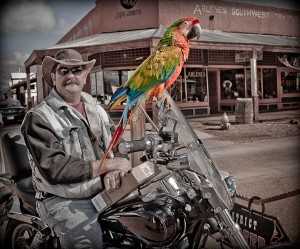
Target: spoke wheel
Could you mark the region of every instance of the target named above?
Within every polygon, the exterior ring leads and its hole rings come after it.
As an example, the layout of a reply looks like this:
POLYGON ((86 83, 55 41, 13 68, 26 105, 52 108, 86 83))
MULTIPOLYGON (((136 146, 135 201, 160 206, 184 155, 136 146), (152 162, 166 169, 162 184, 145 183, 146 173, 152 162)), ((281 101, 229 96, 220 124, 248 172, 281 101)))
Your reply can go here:
POLYGON ((25 249, 29 247, 35 234, 37 231, 32 225, 28 224, 19 224, 14 230, 13 234, 12 235, 12 248, 15 249, 25 249))

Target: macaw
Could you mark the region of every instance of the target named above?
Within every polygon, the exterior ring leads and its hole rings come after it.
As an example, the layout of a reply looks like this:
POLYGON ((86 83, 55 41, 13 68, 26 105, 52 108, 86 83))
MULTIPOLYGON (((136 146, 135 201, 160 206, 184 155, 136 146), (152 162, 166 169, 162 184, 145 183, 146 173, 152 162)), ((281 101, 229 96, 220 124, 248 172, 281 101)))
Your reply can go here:
POLYGON ((107 148, 101 163, 101 166, 110 151, 114 150, 123 134, 128 120, 132 112, 138 107, 142 100, 149 99, 155 97, 160 98, 163 91, 169 87, 176 80, 180 73, 184 62, 188 59, 189 51, 189 40, 196 37, 200 38, 200 31, 201 29, 199 20, 194 18, 183 18, 176 21, 169 27, 167 29, 158 44, 154 52, 147 58, 141 64, 127 81, 115 91, 108 105, 109 111, 121 102, 127 99, 127 103, 118 125, 110 143, 107 148))

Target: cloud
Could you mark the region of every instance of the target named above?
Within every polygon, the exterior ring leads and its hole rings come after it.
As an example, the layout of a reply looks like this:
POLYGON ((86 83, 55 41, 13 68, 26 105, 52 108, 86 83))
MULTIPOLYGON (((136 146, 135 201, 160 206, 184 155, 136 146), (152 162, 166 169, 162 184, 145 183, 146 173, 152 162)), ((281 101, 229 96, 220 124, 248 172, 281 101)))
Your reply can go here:
MULTIPOLYGON (((10 80, 10 73, 19 71, 24 72, 24 63, 29 57, 33 50, 51 46, 64 36, 88 11, 94 7, 94 0, 61 0, 57 1, 49 0, 6 0, 1 2, 0 15, 0 88, 7 85, 10 80)), ((33 66, 30 70, 36 70, 33 66)))
POLYGON ((67 33, 74 25, 75 24, 71 24, 63 18, 61 18, 58 20, 57 27, 53 32, 54 35, 60 37, 61 37, 67 33))
POLYGON ((24 67, 24 62, 27 60, 30 55, 31 54, 26 53, 22 53, 22 52, 15 51, 14 53, 13 51, 12 57, 9 58, 6 62, 9 66, 14 65, 23 65, 24 67))
POLYGON ((32 31, 44 31, 51 30, 56 24, 56 22, 52 8, 41 1, 26 1, 13 1, 7 4, 2 7, 1 14, 1 25, 0 30, 5 33, 26 33, 32 31))
POLYGON ((13 72, 25 72, 24 63, 29 57, 31 55, 28 53, 24 53, 16 51, 12 53, 3 53, 2 56, 0 63, 0 85, 6 85, 10 80, 10 73, 13 72))

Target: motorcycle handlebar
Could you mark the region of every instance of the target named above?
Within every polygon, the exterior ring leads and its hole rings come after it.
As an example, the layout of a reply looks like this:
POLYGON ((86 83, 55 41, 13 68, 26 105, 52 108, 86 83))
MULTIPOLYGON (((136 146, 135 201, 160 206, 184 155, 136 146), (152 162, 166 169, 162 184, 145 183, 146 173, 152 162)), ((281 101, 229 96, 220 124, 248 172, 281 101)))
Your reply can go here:
POLYGON ((147 147, 147 141, 146 143, 145 139, 139 139, 141 140, 125 141, 120 143, 118 148, 120 153, 123 154, 127 154, 140 151, 144 151, 147 147))
POLYGON ((160 144, 163 140, 158 134, 148 134, 143 138, 139 140, 127 141, 121 142, 118 147, 121 154, 127 154, 135 152, 142 151, 146 150, 149 151, 153 150, 156 145, 160 144))

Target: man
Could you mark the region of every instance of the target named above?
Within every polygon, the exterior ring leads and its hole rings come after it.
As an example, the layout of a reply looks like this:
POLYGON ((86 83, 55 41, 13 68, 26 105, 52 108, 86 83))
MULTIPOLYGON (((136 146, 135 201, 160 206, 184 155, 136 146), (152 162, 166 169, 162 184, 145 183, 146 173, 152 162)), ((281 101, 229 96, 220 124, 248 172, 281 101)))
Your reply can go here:
POLYGON ((105 187, 107 189, 119 187, 122 175, 130 169, 130 163, 126 158, 115 156, 107 159, 100 168, 100 161, 109 142, 114 125, 108 115, 92 96, 82 91, 83 87, 86 83, 86 79, 96 60, 84 62, 81 56, 77 51, 70 49, 65 49, 58 52, 54 58, 46 56, 42 65, 42 71, 45 81, 53 88, 48 96, 36 107, 30 110, 26 116, 21 127, 28 150, 33 174, 33 183, 36 190, 37 210, 42 220, 57 233, 60 239, 63 248, 102 248, 102 233, 98 220, 98 213, 90 200, 105 187))

